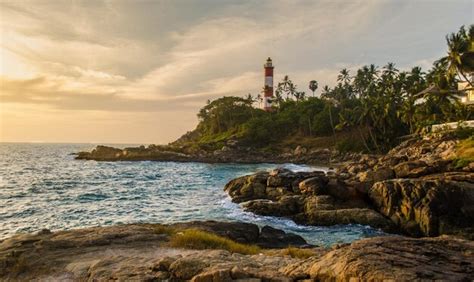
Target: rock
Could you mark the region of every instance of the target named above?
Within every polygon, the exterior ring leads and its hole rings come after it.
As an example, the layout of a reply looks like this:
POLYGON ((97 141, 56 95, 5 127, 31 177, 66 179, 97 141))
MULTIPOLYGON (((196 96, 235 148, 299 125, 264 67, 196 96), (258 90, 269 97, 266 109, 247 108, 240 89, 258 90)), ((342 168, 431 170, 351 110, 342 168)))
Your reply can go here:
POLYGON ((327 185, 329 181, 329 180, 326 176, 322 175, 323 176, 319 176, 308 178, 304 180, 299 183, 299 190, 301 194, 306 195, 322 195, 327 194, 327 189, 328 191, 327 185))
POLYGON ((474 175, 473 173, 459 172, 447 172, 443 173, 433 174, 421 177, 421 179, 428 180, 437 180, 452 181, 465 182, 474 183, 474 175))
MULTIPOLYGON (((197 229, 212 233, 231 239, 236 242, 253 245, 257 245, 266 248, 279 248, 286 247, 290 244, 297 242, 302 243, 298 245, 307 245, 307 242, 300 236, 290 233, 286 233, 281 230, 268 227, 261 229, 255 224, 240 222, 230 222, 208 221, 194 221, 192 222, 176 223, 169 226, 179 229, 197 229), (278 235, 271 239, 268 238, 270 230, 274 231, 273 235, 278 235), (295 236, 297 236, 297 241, 295 241, 295 236), (301 240, 305 241, 303 244, 301 240)), ((297 199, 292 199, 292 197, 288 197, 287 201, 297 201, 297 199)), ((255 200, 248 203, 263 201, 270 201, 268 200, 255 200)))
POLYGON ((266 248, 285 248, 289 246, 297 247, 308 246, 308 244, 301 236, 291 233, 285 233, 284 231, 270 227, 271 226, 264 226, 261 230, 260 236, 257 245, 266 248))
POLYGON ((300 212, 302 208, 303 204, 303 198, 300 196, 282 196, 278 201, 266 200, 254 200, 244 203, 243 206, 246 211, 250 211, 256 214, 270 216, 290 216, 300 212))
POLYGON ((354 224, 369 225, 375 228, 379 228, 386 231, 394 231, 394 224, 387 219, 379 213, 371 209, 365 208, 354 208, 342 209, 338 208, 340 209, 324 210, 312 209, 305 212, 308 224, 313 225, 317 225, 328 226, 342 224, 354 224))
POLYGON ((266 193, 266 198, 273 200, 279 200, 281 197, 286 196, 292 195, 294 194, 291 188, 283 187, 266 187, 265 191, 266 193))
POLYGON ((165 257, 160 259, 150 267, 153 271, 168 271, 170 268, 171 264, 175 261, 176 261, 176 258, 169 257, 165 257))
POLYGON ((266 199, 266 188, 267 178, 269 177, 269 173, 265 172, 259 172, 253 175, 243 176, 232 180, 226 184, 224 189, 229 195, 232 199, 232 201, 238 203, 243 202, 254 199, 266 199))
POLYGON ((296 178, 296 174, 290 170, 282 168, 278 168, 271 171, 267 180, 266 186, 270 187, 289 187, 296 178))
POLYGON ((378 211, 390 219, 407 233, 413 236, 437 236, 443 234, 457 234, 470 238, 474 238, 474 184, 471 182, 461 182, 439 178, 435 180, 417 179, 396 179, 375 183, 373 187, 369 190, 369 195, 378 211))
MULTIPOLYGON (((332 251, 318 259, 307 271, 311 278, 316 281, 470 281, 474 275, 474 242, 461 240, 450 237, 412 239, 399 236, 387 237, 387 236, 360 240, 349 245, 332 251)), ((291 276, 291 271, 285 274, 291 276)))
MULTIPOLYGON (((163 226, 155 224, 130 224, 116 226, 100 227, 54 232, 43 234, 19 234, 0 242, 0 281, 7 281, 64 281, 181 281, 185 280, 198 281, 338 281, 406 281, 410 280, 469 281, 474 277, 474 242, 447 236, 432 238, 413 239, 400 236, 386 236, 361 240, 348 244, 339 245, 331 249, 319 248, 312 248, 314 255, 307 259, 295 258, 283 254, 286 250, 270 250, 254 255, 246 255, 220 250, 194 250, 170 248, 167 244, 169 238, 160 233, 163 226)), ((294 246, 306 247, 303 239, 297 235, 285 233, 270 227, 263 227, 258 239, 262 245, 270 243, 281 247, 294 246)))
POLYGON ((209 221, 194 221, 190 222, 186 222, 169 225, 179 229, 197 229, 205 231, 234 240, 234 241, 247 244, 254 244, 258 242, 259 234, 259 229, 257 225, 249 223, 241 222, 231 222, 209 221))
POLYGON ((417 160, 415 161, 407 161, 399 164, 394 167, 393 168, 394 171, 397 178, 414 178, 429 174, 429 173, 433 172, 433 169, 427 165, 424 161, 417 160))
POLYGON ((314 196, 308 197, 305 199, 304 206, 304 212, 308 214, 310 214, 317 210, 329 210, 336 209, 336 201, 333 196, 326 195, 323 195, 319 196, 314 196))
POLYGON ((300 156, 306 154, 308 150, 304 147, 300 146, 297 146, 294 151, 295 152, 293 152, 295 156, 300 156))
POLYGON ((191 282, 221 282, 230 281, 234 280, 232 279, 230 270, 226 269, 221 269, 219 270, 212 270, 204 272, 201 273, 195 276, 191 279, 191 282))
POLYGON ((172 263, 169 268, 169 270, 175 278, 188 280, 192 278, 199 273, 210 264, 201 260, 195 259, 184 258, 180 258, 172 263))
POLYGON ((389 168, 385 167, 380 167, 382 168, 378 168, 374 171, 370 170, 363 172, 362 172, 357 175, 359 179, 360 182, 368 182, 372 183, 385 180, 392 179, 395 175, 393 170, 389 168))
POLYGON ((340 175, 335 177, 329 177, 329 180, 327 186, 327 193, 337 199, 343 200, 347 200, 355 198, 359 197, 358 196, 355 188, 348 186, 345 182, 340 179, 340 175))

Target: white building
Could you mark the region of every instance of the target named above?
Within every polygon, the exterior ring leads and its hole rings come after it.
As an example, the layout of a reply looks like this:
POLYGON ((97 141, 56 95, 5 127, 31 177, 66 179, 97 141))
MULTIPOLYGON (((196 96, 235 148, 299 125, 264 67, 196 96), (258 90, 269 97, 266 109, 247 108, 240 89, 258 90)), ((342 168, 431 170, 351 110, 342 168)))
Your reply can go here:
MULTIPOLYGON (((461 100, 463 103, 471 105, 474 104, 474 88, 467 82, 459 82, 458 85, 458 89, 459 91, 463 91, 466 94, 461 97, 461 100)), ((471 81, 474 85, 474 74, 471 74, 471 81)))

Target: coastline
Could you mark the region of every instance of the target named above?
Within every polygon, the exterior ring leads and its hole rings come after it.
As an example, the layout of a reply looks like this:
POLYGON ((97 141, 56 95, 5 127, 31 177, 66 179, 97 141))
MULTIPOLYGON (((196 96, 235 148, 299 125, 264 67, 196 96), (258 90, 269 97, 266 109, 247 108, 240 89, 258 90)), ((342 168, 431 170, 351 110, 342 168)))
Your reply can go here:
POLYGON ((140 224, 118 225, 53 232, 45 230, 35 234, 16 235, 0 242, 1 276, 6 279, 19 280, 34 278, 76 280, 93 279, 101 280, 114 279, 122 280, 227 281, 242 279, 256 279, 255 281, 295 281, 306 279, 325 281, 358 279, 367 280, 399 279, 404 280, 423 279, 468 281, 474 274, 474 244, 472 239, 473 216, 470 212, 474 187, 474 167, 471 162, 461 167, 456 166, 456 149, 460 141, 452 135, 420 137, 406 141, 382 157, 359 155, 359 160, 347 162, 329 173, 315 171, 295 172, 279 168, 269 172, 260 172, 231 180, 224 188, 234 202, 241 204, 245 210, 257 214, 288 218, 305 225, 364 224, 396 234, 357 240, 349 244, 335 244, 330 249, 307 245, 303 238, 268 227, 251 227, 232 229, 230 225, 246 223, 212 223, 221 227, 219 232, 202 222, 173 224, 174 228, 183 225, 179 231, 170 233, 168 227, 158 224, 140 224), (195 247, 172 247, 168 245, 177 234, 184 234, 190 229, 204 230, 237 243, 258 244, 258 238, 265 232, 269 232, 264 242, 274 244, 265 246, 272 249, 260 250, 258 254, 241 254, 221 246, 196 250, 195 247), (250 234, 255 234, 254 241, 243 239, 250 234), (305 259, 294 254, 310 254, 305 259), (275 244, 274 238, 282 238, 280 243, 275 244))
MULTIPOLYGON (((330 248, 307 247, 306 249, 291 248, 279 249, 255 249, 246 244, 241 251, 231 251, 217 247, 201 247, 197 245, 175 246, 173 240, 185 235, 187 228, 203 228, 212 234, 218 234, 217 240, 228 242, 233 246, 238 243, 233 240, 251 239, 254 233, 259 231, 254 226, 245 223, 235 224, 212 222, 213 229, 209 229, 209 222, 195 222, 189 225, 171 227, 155 224, 141 224, 121 225, 54 232, 44 230, 36 234, 17 235, 0 242, 0 278, 11 281, 36 279, 45 280, 82 281, 89 280, 99 281, 112 279, 122 281, 243 281, 300 281, 307 278, 313 281, 344 281, 357 278, 363 280, 415 280, 419 279, 469 281, 474 273, 474 242, 446 236, 435 238, 424 238, 416 239, 399 236, 376 237, 330 248)), ((275 230, 271 230, 269 239, 282 234, 275 230)))

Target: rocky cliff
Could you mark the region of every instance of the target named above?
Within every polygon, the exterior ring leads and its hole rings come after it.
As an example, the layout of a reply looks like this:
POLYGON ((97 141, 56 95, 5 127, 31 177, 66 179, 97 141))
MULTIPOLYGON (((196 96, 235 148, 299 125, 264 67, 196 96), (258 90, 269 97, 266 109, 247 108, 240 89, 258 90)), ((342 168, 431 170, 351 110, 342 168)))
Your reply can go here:
POLYGON ((234 202, 242 203, 244 209, 258 214, 288 217, 299 223, 314 225, 327 225, 357 223, 372 226, 390 232, 399 232, 413 236, 437 236, 443 234, 453 234, 472 239, 474 232, 474 162, 467 162, 460 166, 456 159, 456 150, 459 140, 453 135, 446 134, 441 136, 419 137, 404 142, 383 157, 363 156, 358 161, 347 163, 332 173, 317 172, 295 173, 289 170, 277 169, 270 172, 260 172, 253 175, 240 177, 229 182, 224 189, 230 196, 234 202))

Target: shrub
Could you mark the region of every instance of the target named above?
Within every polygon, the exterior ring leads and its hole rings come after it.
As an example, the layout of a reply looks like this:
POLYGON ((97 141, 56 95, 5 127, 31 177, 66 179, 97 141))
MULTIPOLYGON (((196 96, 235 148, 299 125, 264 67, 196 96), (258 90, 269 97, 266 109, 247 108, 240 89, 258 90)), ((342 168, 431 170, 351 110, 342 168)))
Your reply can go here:
POLYGON ((347 152, 362 152, 366 151, 364 146, 360 140, 351 138, 346 138, 336 143, 336 149, 340 152, 346 153, 347 152))
POLYGON ((474 136, 474 128, 462 126, 462 123, 461 126, 457 126, 459 127, 455 130, 455 134, 457 138, 463 139, 468 138, 474 136))
POLYGON ((193 229, 188 229, 181 232, 177 233, 173 235, 170 241, 170 245, 174 247, 188 248, 193 249, 222 249, 227 250, 234 253, 249 254, 256 254, 260 252, 260 248, 258 246, 242 244, 229 239, 214 234, 199 230, 193 229))

